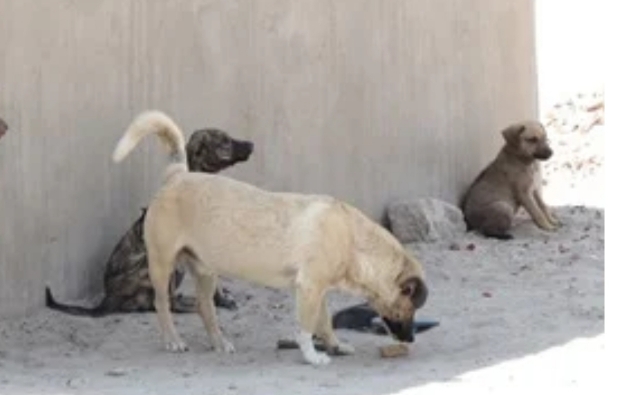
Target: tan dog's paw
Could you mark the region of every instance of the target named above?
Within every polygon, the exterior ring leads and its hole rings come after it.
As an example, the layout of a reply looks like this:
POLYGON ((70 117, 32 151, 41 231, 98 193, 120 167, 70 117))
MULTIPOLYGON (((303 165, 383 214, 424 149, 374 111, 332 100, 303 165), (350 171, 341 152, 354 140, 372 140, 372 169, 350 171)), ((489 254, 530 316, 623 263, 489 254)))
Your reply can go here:
POLYGON ((336 345, 337 346, 331 347, 331 353, 334 355, 351 355, 355 353, 355 349, 352 345, 345 343, 341 342, 336 345))
POLYGON ((224 338, 222 338, 220 344, 214 346, 214 348, 217 352, 219 350, 225 352, 223 353, 231 354, 235 353, 235 348, 233 344, 228 340, 224 338))
POLYGON ((331 361, 331 359, 326 353, 322 352, 315 352, 313 353, 303 353, 305 360, 309 363, 316 366, 325 365, 329 364, 331 361))
POLYGON ((305 361, 313 365, 326 365, 330 363, 331 359, 326 353, 317 351, 312 340, 312 333, 304 331, 300 331, 297 335, 297 343, 303 355, 305 361))
POLYGON ((169 351, 175 353, 179 353, 188 351, 188 346, 183 341, 179 340, 177 341, 170 341, 165 343, 165 348, 169 351))

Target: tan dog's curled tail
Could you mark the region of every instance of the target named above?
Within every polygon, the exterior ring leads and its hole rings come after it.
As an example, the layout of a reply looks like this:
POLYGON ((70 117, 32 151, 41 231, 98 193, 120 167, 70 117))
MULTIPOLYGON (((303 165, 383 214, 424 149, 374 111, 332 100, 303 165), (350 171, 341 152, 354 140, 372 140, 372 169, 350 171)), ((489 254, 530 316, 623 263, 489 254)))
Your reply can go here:
POLYGON ((156 110, 150 110, 142 113, 135 118, 119 141, 113 153, 112 158, 114 162, 120 162, 133 150, 142 139, 148 135, 153 133, 157 134, 163 144, 168 148, 171 161, 171 163, 166 175, 172 174, 177 171, 188 171, 186 150, 183 132, 171 118, 163 112, 156 110))

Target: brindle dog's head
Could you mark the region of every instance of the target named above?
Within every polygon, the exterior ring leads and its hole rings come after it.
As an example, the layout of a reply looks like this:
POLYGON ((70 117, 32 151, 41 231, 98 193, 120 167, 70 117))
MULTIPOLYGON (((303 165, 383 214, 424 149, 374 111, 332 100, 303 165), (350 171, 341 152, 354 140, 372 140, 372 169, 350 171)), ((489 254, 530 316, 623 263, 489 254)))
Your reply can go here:
POLYGON ((191 136, 186 147, 188 160, 188 164, 190 171, 199 172, 216 173, 239 162, 247 161, 253 151, 253 143, 249 141, 245 141, 233 139, 225 132, 221 130, 213 128, 196 130, 191 136))
POLYGON ((0 119, 0 138, 2 138, 9 128, 5 121, 1 118, 0 119))
POLYGON ((549 145, 546 131, 543 125, 536 121, 528 121, 511 125, 502 131, 507 147, 512 152, 519 157, 525 160, 547 160, 554 154, 549 145))
MULTIPOLYGON (((391 303, 384 303, 383 301, 374 299, 370 302, 374 308, 380 315, 389 333, 397 340, 410 343, 414 341, 414 321, 415 311, 423 306, 426 302, 428 295, 428 289, 422 277, 415 274, 408 274, 404 270, 396 280, 397 288, 395 296, 391 303)), ((412 262, 408 267, 415 267, 419 264, 410 258, 406 258, 412 262)))

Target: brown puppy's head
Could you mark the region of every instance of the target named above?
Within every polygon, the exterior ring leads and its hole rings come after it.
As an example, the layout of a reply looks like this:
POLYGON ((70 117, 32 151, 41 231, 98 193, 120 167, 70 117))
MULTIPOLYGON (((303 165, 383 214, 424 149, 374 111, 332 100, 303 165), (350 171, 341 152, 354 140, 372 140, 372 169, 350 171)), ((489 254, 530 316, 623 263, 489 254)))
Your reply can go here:
POLYGON ((253 151, 253 143, 249 141, 244 141, 233 139, 225 132, 221 130, 213 128, 196 130, 191 136, 186 146, 189 170, 195 172, 199 172, 216 173, 239 162, 247 161, 253 151))
POLYGON ((528 121, 511 125, 502 131, 502 134, 509 150, 519 157, 526 160, 547 160, 554 154, 549 145, 545 128, 541 123, 534 121, 528 121))
POLYGON ((379 300, 372 301, 373 307, 380 315, 389 333, 398 341, 410 343, 414 341, 414 319, 415 311, 423 306, 426 302, 428 295, 428 289, 423 279, 417 275, 405 275, 402 273, 396 281, 397 287, 397 292, 391 304, 383 303, 379 300))
POLYGON ((5 121, 1 118, 0 119, 0 137, 1 139, 8 130, 9 129, 8 126, 5 121))

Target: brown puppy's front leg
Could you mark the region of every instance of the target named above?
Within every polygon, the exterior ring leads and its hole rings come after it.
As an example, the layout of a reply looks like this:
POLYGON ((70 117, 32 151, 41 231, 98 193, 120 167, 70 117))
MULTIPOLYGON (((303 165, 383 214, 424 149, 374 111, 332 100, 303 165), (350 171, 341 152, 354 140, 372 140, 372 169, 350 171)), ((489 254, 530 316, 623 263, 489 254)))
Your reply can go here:
POLYGON ((549 223, 555 227, 561 226, 561 222, 552 214, 548 207, 543 200, 540 191, 536 189, 533 193, 534 199, 549 222, 549 223))
POLYGON ((232 343, 225 338, 222 333, 217 322, 217 317, 213 300, 213 297, 217 281, 217 276, 198 273, 193 273, 196 281, 197 304, 198 312, 201 317, 206 330, 209 336, 212 347, 216 350, 221 350, 227 353, 234 353, 235 349, 232 343))
POLYGON ((532 193, 528 191, 521 191, 518 196, 520 204, 524 207, 538 227, 544 230, 551 231, 555 230, 555 227, 549 222, 544 214, 540 208, 537 204, 534 198, 532 193))
POLYGON ((331 359, 326 353, 317 351, 314 346, 313 339, 313 335, 316 330, 321 313, 321 305, 323 298, 323 293, 319 291, 309 284, 299 284, 296 288, 296 306, 299 331, 296 336, 297 342, 305 360, 312 365, 325 365, 329 363, 331 359))
POLYGON ((315 333, 322 339, 330 353, 334 355, 344 355, 353 354, 355 351, 354 347, 346 343, 340 342, 334 331, 331 318, 326 303, 326 298, 323 298, 321 304, 320 312, 315 333))

